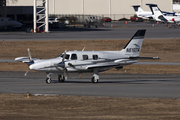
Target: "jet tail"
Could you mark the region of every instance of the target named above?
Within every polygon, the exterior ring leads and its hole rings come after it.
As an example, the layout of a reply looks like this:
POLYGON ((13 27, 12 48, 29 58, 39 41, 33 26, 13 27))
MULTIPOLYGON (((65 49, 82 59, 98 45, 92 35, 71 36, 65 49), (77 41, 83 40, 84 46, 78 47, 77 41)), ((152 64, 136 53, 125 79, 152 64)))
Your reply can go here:
POLYGON ((122 51, 124 55, 126 55, 130 57, 138 57, 140 53, 141 49, 145 34, 146 30, 145 29, 143 30, 138 30, 130 40, 127 44, 122 51))
POLYGON ((136 13, 137 15, 137 13, 141 13, 144 12, 142 8, 141 9, 140 5, 135 5, 131 6, 133 7, 136 13))
POLYGON ((152 16, 153 14, 156 19, 161 19, 159 18, 160 16, 163 17, 164 16, 162 11, 160 10, 156 4, 145 4, 149 6, 151 11, 152 11, 152 16))

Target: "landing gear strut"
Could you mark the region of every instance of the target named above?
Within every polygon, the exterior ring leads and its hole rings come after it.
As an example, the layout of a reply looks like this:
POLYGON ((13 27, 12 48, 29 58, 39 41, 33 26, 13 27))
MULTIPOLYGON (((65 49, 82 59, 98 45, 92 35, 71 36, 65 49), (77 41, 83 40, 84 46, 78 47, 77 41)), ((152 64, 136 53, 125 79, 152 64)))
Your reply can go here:
POLYGON ((60 82, 64 82, 65 80, 65 79, 64 75, 58 75, 58 81, 60 82))
POLYGON ((99 78, 98 71, 99 70, 94 70, 94 74, 91 80, 93 84, 94 83, 98 83, 99 78))
POLYGON ((50 84, 52 80, 51 79, 51 73, 49 73, 48 75, 47 73, 46 83, 49 84, 50 84))

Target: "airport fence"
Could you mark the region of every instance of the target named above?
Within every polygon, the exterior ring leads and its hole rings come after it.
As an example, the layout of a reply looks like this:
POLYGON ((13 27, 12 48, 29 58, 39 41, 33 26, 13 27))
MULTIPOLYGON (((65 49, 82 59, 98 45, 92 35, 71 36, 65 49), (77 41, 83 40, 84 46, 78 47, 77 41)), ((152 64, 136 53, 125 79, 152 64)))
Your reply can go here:
POLYGON ((108 17, 112 19, 112 21, 119 21, 126 20, 130 20, 130 17, 135 15, 133 14, 110 14, 112 15, 108 14, 101 14, 89 15, 75 14, 50 14, 49 17, 59 18, 59 19, 63 18, 63 19, 67 18, 76 19, 76 22, 82 22, 80 23, 85 22, 87 21, 85 20, 89 17, 94 17, 100 21, 105 17, 108 17))

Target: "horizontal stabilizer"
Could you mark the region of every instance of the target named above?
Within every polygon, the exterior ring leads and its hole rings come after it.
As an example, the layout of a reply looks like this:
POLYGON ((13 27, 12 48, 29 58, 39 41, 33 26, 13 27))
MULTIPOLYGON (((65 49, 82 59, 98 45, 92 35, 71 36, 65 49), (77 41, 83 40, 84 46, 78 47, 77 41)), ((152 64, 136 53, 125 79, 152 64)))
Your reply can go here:
POLYGON ((158 57, 129 57, 129 59, 136 60, 141 60, 154 59, 161 59, 158 57))

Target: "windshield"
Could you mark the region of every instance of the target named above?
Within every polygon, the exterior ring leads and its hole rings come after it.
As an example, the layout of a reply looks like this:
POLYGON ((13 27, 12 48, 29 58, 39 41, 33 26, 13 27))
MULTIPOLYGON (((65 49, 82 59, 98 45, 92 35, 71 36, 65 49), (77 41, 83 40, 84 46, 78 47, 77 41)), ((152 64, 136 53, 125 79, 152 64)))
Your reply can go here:
MULTIPOLYGON (((65 59, 69 59, 70 55, 68 54, 66 54, 65 59)), ((63 58, 64 54, 64 53, 58 56, 59 57, 63 58)))

